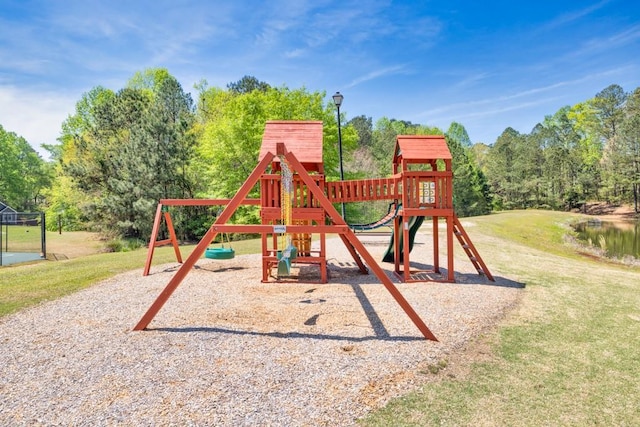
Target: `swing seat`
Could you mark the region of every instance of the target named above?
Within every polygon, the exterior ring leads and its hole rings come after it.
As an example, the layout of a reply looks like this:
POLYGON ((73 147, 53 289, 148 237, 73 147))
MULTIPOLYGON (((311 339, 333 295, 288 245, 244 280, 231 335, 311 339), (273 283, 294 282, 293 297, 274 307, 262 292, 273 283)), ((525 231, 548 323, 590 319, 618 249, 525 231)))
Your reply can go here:
POLYGON ((207 248, 205 252, 205 257, 209 259, 216 259, 220 260, 233 259, 235 256, 235 252, 233 248, 219 247, 221 248, 207 248))
MULTIPOLYGON (((294 246, 288 247, 290 248, 285 249, 285 251, 289 250, 289 256, 286 256, 283 258, 293 260, 297 257, 297 252, 298 254, 297 248, 294 246)), ((277 259, 280 260, 284 257, 282 255, 283 251, 277 251, 277 259)))
POLYGON ((297 256, 297 249, 295 246, 291 246, 283 251, 278 251, 277 254, 278 263, 277 266, 278 270, 277 271, 278 276, 289 276, 291 272, 291 263, 297 256), (289 251, 288 256, 283 256, 283 252, 287 252, 285 251, 289 251))
POLYGON ((280 276, 289 276, 291 272, 291 264, 290 259, 286 258, 285 258, 278 260, 277 269, 277 275, 280 276))

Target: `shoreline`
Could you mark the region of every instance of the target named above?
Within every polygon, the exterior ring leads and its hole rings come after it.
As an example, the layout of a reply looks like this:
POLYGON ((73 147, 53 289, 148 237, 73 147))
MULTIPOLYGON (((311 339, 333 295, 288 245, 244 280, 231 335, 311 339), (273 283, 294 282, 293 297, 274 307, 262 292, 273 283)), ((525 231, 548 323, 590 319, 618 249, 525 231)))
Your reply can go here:
POLYGON ((604 221, 636 221, 640 220, 640 214, 636 214, 632 205, 616 205, 604 202, 592 202, 586 204, 584 207, 578 210, 574 210, 574 212, 592 216, 604 221))

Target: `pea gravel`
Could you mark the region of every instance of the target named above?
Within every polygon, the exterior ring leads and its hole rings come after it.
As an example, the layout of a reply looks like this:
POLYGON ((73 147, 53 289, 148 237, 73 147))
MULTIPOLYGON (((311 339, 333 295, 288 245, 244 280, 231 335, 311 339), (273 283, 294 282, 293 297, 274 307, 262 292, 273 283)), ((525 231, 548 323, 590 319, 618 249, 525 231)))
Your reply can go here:
MULTIPOLYGON (((121 274, 75 294, 0 319, 0 425, 76 425, 80 426, 133 425, 298 426, 351 425, 360 417, 428 381, 430 368, 461 349, 469 340, 495 324, 517 301, 522 290, 514 282, 498 277, 495 284, 478 275, 468 260, 456 259, 456 283, 396 283, 401 292, 441 342, 427 342, 375 276, 361 274, 338 238, 329 240, 329 283, 261 283, 261 264, 259 255, 240 256, 228 261, 201 259, 149 326, 149 330, 135 333, 132 329, 178 268, 178 263, 153 267, 149 276, 142 278, 141 269, 121 274)), ((412 257, 412 263, 428 265, 432 261, 431 236, 420 233, 412 257)), ((377 260, 381 257, 389 238, 384 236, 360 237, 377 260)), ((303 265, 296 272, 302 280, 317 277, 317 268, 303 265)), ((490 267, 491 254, 481 254, 490 267)), ((383 264, 390 271, 393 265, 383 264)))

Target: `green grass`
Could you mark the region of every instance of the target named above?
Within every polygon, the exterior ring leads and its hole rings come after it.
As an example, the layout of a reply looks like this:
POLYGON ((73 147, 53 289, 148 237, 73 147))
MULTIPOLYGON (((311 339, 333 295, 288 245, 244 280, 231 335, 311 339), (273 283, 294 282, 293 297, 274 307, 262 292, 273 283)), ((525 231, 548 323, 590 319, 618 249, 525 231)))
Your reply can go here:
MULTIPOLYGON (((130 252, 106 253, 98 253, 87 256, 75 258, 63 261, 46 261, 25 265, 17 265, 0 268, 0 317, 47 300, 52 300, 90 286, 102 280, 123 272, 135 269, 143 269, 147 253, 146 247, 130 252)), ((260 240, 246 240, 232 243, 232 245, 237 255, 260 252, 260 240)), ((173 248, 169 247, 156 248, 154 254, 153 265, 172 262, 176 261, 173 248)), ((182 246, 181 251, 184 260, 189 255, 194 246, 182 246)), ((66 242, 76 239, 73 233, 62 233, 66 242)), ((93 248, 95 244, 90 242, 88 247, 93 248)))
POLYGON ((499 425, 535 426, 546 425, 640 425, 640 354, 636 348, 640 338, 640 271, 636 269, 583 259, 570 253, 571 249, 562 244, 562 226, 575 218, 569 214, 538 211, 523 211, 498 214, 472 220, 478 227, 468 230, 489 265, 496 264, 501 275, 524 282, 526 286, 522 304, 496 332, 479 339, 493 350, 489 359, 484 357, 471 365, 471 372, 459 378, 448 378, 446 369, 439 371, 432 381, 417 391, 394 401, 362 421, 362 425, 373 426, 447 425, 460 426, 499 425), (477 235, 479 231, 502 237, 498 240, 477 235))
POLYGON ((499 212, 482 218, 478 223, 480 230, 503 239, 555 254, 575 258, 579 258, 578 254, 570 247, 565 244, 565 235, 573 232, 569 225, 576 222, 585 217, 583 215, 552 211, 534 210, 517 211, 499 212))

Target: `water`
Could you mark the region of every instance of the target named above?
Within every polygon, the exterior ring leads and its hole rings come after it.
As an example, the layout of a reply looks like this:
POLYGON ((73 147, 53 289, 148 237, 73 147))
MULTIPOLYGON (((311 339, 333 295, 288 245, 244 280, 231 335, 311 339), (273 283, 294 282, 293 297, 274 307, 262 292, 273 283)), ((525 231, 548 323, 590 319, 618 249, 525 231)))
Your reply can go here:
POLYGON ((617 258, 623 258, 626 256, 630 256, 640 259, 640 222, 636 221, 629 221, 611 222, 605 221, 591 220, 589 221, 580 223, 573 226, 580 240, 590 245, 604 250, 607 256, 617 258))

